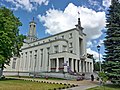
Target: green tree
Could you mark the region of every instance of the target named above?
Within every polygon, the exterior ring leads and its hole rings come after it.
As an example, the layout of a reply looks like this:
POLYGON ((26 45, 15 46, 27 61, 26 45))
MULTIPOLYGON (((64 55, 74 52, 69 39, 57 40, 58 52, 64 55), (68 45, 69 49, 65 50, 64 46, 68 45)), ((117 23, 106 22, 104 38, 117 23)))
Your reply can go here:
POLYGON ((106 40, 104 40, 105 50, 104 61, 105 59, 105 71, 106 71, 109 78, 110 80, 111 78, 111 81, 115 83, 119 83, 120 85, 120 4, 118 0, 112 0, 111 3, 112 3, 108 11, 107 18, 107 22, 106 29, 107 27, 106 36, 106 40))
POLYGON ((15 56, 19 56, 20 49, 23 44, 23 42, 25 38, 25 36, 23 35, 21 35, 20 36, 18 27, 22 25, 22 24, 19 19, 20 18, 15 17, 12 11, 4 7, 0 7, 0 66, 1 70, 0 75, 1 77, 4 67, 6 66, 4 65, 9 65, 10 59, 12 57, 15 55, 15 56))
POLYGON ((101 79, 103 82, 104 85, 108 79, 108 76, 102 71, 103 72, 99 72, 99 74, 98 74, 101 79))
POLYGON ((102 72, 98 72, 100 73, 98 74, 100 78, 102 81, 100 81, 100 84, 103 85, 104 89, 105 90, 105 86, 104 86, 107 80, 108 80, 108 76, 106 74, 106 72, 105 74, 102 70, 102 72))
POLYGON ((100 71, 100 66, 99 62, 95 62, 94 65, 94 71, 100 71))

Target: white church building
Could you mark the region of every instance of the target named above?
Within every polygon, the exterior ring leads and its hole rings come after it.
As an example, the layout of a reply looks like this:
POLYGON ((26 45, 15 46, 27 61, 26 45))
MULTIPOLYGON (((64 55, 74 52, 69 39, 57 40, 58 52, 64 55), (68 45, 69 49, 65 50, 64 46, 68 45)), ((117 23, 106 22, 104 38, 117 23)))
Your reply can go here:
POLYGON ((92 73, 93 71, 93 60, 87 57, 86 48, 86 34, 83 33, 83 29, 84 30, 81 26, 80 18, 78 18, 78 23, 75 28, 69 30, 53 35, 41 39, 37 39, 36 34, 36 24, 34 20, 32 20, 29 24, 29 32, 26 41, 22 47, 21 49, 20 56, 21 57, 15 57, 11 58, 10 66, 6 66, 8 67, 4 70, 4 74, 11 75, 16 73, 16 74, 18 73, 22 75, 30 75, 30 73, 50 72, 57 72, 62 73, 64 70, 64 72, 68 72, 68 67, 70 68, 72 72, 87 73, 85 72, 92 73))

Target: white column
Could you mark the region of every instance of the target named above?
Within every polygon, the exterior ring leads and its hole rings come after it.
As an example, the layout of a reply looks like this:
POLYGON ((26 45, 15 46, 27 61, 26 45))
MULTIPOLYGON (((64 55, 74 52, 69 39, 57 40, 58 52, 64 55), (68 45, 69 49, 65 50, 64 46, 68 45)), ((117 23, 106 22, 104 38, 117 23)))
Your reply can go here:
POLYGON ((90 64, 90 61, 88 65, 89 69, 89 71, 90 73, 92 69, 90 68, 92 68, 90 64))
POLYGON ((27 65, 26 68, 28 72, 29 70, 29 50, 27 53, 27 65))
POLYGON ((38 49, 36 54, 37 54, 36 60, 37 58, 36 63, 36 69, 38 73, 39 71, 39 51, 38 49))
POLYGON ((28 61, 27 59, 28 63, 27 61, 28 66, 27 64, 27 70, 30 71, 29 69, 31 68, 29 68, 30 64, 30 52, 28 50, 27 57, 28 61))
POLYGON ((56 68, 56 72, 60 71, 59 70, 59 60, 60 59, 56 58, 57 62, 56 61, 57 65, 56 68))
POLYGON ((64 57, 64 62, 65 64, 66 62, 67 66, 64 66, 64 72, 67 72, 67 67, 69 65, 68 60, 68 58, 66 57, 64 57))
POLYGON ((49 57, 49 68, 48 70, 50 73, 51 69, 51 61, 49 57))
POLYGON ((37 66, 39 73, 40 71, 40 49, 38 49, 38 68, 37 66))
POLYGON ((83 72, 85 72, 85 61, 83 61, 83 72))
POLYGON ((81 72, 81 59, 79 62, 79 72, 81 72))
POLYGON ((89 72, 89 62, 87 62, 86 66, 87 64, 87 72, 89 72))
POLYGON ((31 65, 31 71, 34 71, 34 52, 32 50, 32 54, 31 65))
POLYGON ((41 50, 39 48, 39 71, 41 71, 41 50))
POLYGON ((90 72, 93 72, 93 64, 94 63, 90 62, 90 72))
POLYGON ((74 71, 74 59, 71 58, 71 70, 74 71))
POLYGON ((29 52, 29 70, 31 73, 32 69, 32 52, 29 52))
POLYGON ((68 67, 70 62, 69 61, 69 57, 68 60, 67 65, 68 67))
POLYGON ((87 63, 86 61, 86 72, 88 72, 88 68, 87 63))
POLYGON ((15 68, 18 72, 19 70, 20 62, 20 58, 17 57, 16 62, 15 68))
POLYGON ((25 51, 23 54, 23 62, 22 67, 22 71, 25 71, 25 59, 26 61, 25 51))
POLYGON ((25 51, 24 56, 24 69, 26 72, 27 68, 26 70, 27 64, 27 53, 25 51))
POLYGON ((79 60, 75 59, 75 69, 77 73, 78 71, 78 61, 79 60))
POLYGON ((19 64, 20 64, 19 70, 21 71, 22 69, 22 54, 20 54, 20 60, 19 64))
POLYGON ((88 64, 89 69, 88 72, 92 72, 91 71, 90 61, 88 64))
POLYGON ((94 68, 93 62, 91 62, 91 72, 93 72, 93 68, 94 68))

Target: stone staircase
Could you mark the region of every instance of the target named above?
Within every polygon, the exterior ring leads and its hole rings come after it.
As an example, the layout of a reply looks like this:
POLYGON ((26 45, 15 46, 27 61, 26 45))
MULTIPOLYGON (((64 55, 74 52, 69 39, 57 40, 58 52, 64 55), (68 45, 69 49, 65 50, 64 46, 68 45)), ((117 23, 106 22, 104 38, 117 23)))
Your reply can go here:
MULTIPOLYGON (((38 73, 37 76, 38 77, 54 77, 52 78, 56 77, 54 78, 59 78, 71 80, 74 80, 83 75, 82 74, 81 72, 78 76, 78 74, 76 75, 71 75, 68 73, 62 73, 48 72, 40 72, 42 73, 38 73)), ((84 78, 87 80, 91 79, 91 74, 93 74, 95 78, 99 76, 95 73, 83 73, 85 74, 84 78)))

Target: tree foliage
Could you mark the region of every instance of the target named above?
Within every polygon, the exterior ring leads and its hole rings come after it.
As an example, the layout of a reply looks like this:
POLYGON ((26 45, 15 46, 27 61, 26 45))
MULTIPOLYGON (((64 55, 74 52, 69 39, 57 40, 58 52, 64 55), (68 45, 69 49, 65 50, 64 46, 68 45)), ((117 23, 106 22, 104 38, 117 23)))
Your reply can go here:
POLYGON ((108 80, 108 76, 106 74, 106 72, 105 74, 102 70, 102 72, 98 72, 100 73, 98 74, 101 79, 103 82, 104 83, 108 80))
POLYGON ((22 24, 19 19, 20 18, 15 17, 12 11, 4 7, 0 7, 0 64, 2 68, 2 70, 5 64, 8 65, 10 61, 10 58, 14 56, 14 55, 19 56, 20 49, 23 44, 23 42, 25 38, 25 36, 24 35, 20 35, 19 33, 19 29, 18 27, 22 25, 22 24))
POLYGON ((106 29, 107 27, 106 36, 106 40, 104 40, 105 50, 106 55, 104 55, 105 63, 105 72, 106 70, 108 77, 109 75, 109 79, 111 79, 111 81, 116 83, 120 83, 120 5, 119 0, 112 0, 112 2, 111 0, 112 4, 109 9, 108 11, 110 12, 107 14, 107 22, 106 29))

